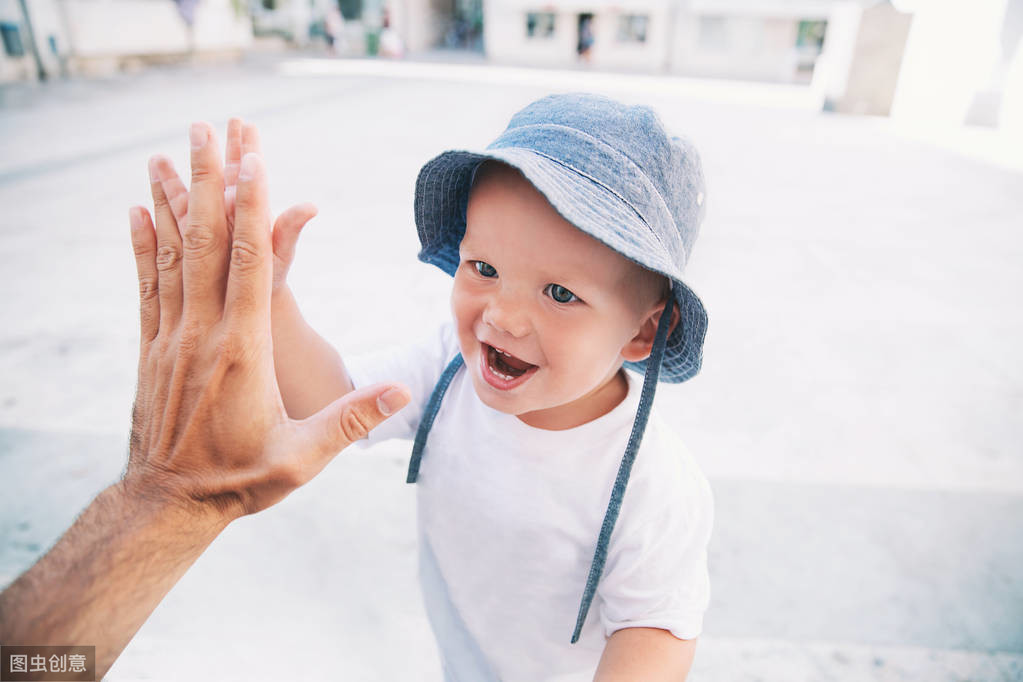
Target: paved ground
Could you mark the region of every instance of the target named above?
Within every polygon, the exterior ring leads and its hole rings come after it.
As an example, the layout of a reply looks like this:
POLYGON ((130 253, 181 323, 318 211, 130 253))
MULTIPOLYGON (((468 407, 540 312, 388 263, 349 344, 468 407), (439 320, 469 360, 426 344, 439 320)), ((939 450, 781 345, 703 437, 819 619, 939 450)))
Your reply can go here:
MULTIPOLYGON (((803 90, 642 77, 529 71, 466 65, 254 60, 240 67, 156 70, 108 81, 0 90, 0 321, 0 585, 12 579, 50 545, 76 514, 123 466, 137 350, 136 292, 126 217, 128 206, 147 201, 146 157, 164 151, 185 167, 187 123, 201 117, 223 129, 229 115, 240 114, 262 125, 275 208, 310 199, 322 209, 303 237, 291 282, 309 320, 347 354, 393 341, 448 314, 446 276, 416 262, 410 191, 419 165, 445 148, 485 145, 517 109, 546 92, 585 88, 656 106, 671 129, 692 136, 703 151, 709 184, 709 213, 689 272, 711 315, 704 371, 696 380, 658 394, 712 482, 718 510, 710 560, 714 594, 692 679, 702 680, 1023 680, 1023 379, 1022 346, 1023 174, 908 138, 884 121, 817 115, 803 90)), ((407 447, 388 443, 371 452, 346 454, 274 510, 232 525, 167 598, 114 667, 107 679, 439 679, 436 652, 418 600, 414 575, 413 490, 401 482, 407 447)))

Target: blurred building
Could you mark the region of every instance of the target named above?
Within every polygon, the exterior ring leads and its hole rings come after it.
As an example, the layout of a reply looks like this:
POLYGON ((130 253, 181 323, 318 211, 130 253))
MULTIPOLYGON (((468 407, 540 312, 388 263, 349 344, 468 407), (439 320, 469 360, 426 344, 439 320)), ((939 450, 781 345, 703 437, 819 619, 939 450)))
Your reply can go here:
POLYGON ((581 57, 595 68, 667 71, 691 76, 791 82, 809 82, 826 37, 829 16, 839 0, 565 0, 540 4, 529 0, 486 0, 484 7, 484 27, 486 54, 492 61, 564 67, 578 63, 581 57), (583 50, 587 31, 591 34, 589 50, 583 50))
POLYGON ((1015 131, 1018 136, 1023 136, 1023 0, 972 0, 968 3, 945 0, 902 0, 897 6, 913 13, 913 24, 909 34, 891 112, 892 118, 940 126, 970 124, 1015 131))
POLYGON ((671 73, 690 76, 810 84, 827 110, 856 114, 885 115, 918 127, 984 126, 1008 133, 1008 143, 1023 146, 1023 0, 502 0, 0 0, 0 82, 62 74, 107 72, 138 63, 239 52, 252 44, 253 35, 278 35, 301 47, 331 32, 337 56, 376 55, 385 25, 408 54, 441 48, 480 54, 493 63, 671 73))
POLYGON ((997 134, 990 142, 998 146, 996 157, 1023 159, 1023 0, 899 0, 893 3, 883 2, 864 9, 845 6, 832 14, 828 35, 812 86, 821 93, 825 108, 846 113, 887 115, 909 130, 929 138, 970 125, 975 132, 985 128, 997 134))
POLYGON ((81 73, 87 74, 106 73, 134 65, 176 59, 186 56, 214 57, 225 54, 237 54, 252 43, 252 29, 247 6, 239 0, 66 0, 0 0, 0 30, 4 48, 0 56, 0 82, 81 73))
POLYGON ((814 80, 814 85, 823 97, 823 109, 845 113, 879 115, 888 115, 893 101, 912 19, 911 14, 900 11, 888 2, 882 2, 865 9, 847 4, 837 6, 832 12, 826 48, 820 58, 814 80))

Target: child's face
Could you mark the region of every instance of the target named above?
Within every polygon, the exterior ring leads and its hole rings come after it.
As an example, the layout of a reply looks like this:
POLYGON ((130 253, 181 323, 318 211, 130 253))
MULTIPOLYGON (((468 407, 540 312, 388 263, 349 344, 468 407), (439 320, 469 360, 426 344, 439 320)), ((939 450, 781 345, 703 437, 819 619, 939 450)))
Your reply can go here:
POLYGON ((606 413, 623 399, 628 387, 619 371, 624 360, 641 360, 649 354, 660 306, 655 305, 664 279, 641 268, 566 221, 527 180, 509 167, 490 164, 478 174, 468 207, 466 231, 460 246, 460 263, 455 275, 451 303, 462 354, 479 398, 493 409, 516 415, 527 424, 548 429, 572 428, 606 413), (518 359, 503 365, 491 347, 500 348, 518 359))

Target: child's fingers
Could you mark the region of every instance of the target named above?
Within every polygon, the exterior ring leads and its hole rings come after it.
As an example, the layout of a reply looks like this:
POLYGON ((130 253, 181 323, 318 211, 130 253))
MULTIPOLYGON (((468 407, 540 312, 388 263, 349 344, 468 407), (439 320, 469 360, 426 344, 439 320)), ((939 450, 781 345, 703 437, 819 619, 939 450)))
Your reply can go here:
MULTIPOLYGON (((244 123, 239 119, 240 150, 241 156, 249 153, 262 154, 260 137, 257 129, 255 125, 250 123, 244 123)), ((229 228, 233 230, 237 199, 237 193, 236 188, 229 188, 225 196, 225 202, 228 207, 227 213, 229 224, 229 228)), ((268 218, 270 217, 269 208, 268 210, 268 218)))
POLYGON ((228 121, 224 174, 225 186, 229 188, 236 184, 242 153, 242 131, 243 123, 240 118, 234 117, 228 121))
POLYGON ((225 212, 229 239, 233 234, 233 228, 235 217, 235 213, 237 189, 236 185, 225 186, 224 200, 225 212))
POLYGON ((262 154, 260 136, 258 130, 254 124, 247 123, 242 126, 242 155, 250 153, 262 154))
POLYGON ((177 173, 172 162, 164 157, 160 157, 157 163, 157 171, 165 195, 174 217, 180 233, 181 228, 187 224, 188 210, 188 190, 177 173))
POLYGON ((148 212, 143 207, 132 207, 129 212, 131 231, 131 239, 137 267, 140 302, 140 339, 143 346, 151 342, 157 335, 160 323, 159 284, 159 276, 157 266, 157 241, 153 225, 148 212))
POLYGON ((153 156, 149 162, 151 189, 154 206, 156 251, 155 258, 155 266, 158 271, 159 313, 158 322, 167 328, 175 326, 180 318, 182 306, 182 241, 178 224, 169 200, 164 191, 164 183, 159 179, 169 161, 165 157, 153 156))
POLYGON ((243 156, 237 185, 236 214, 231 250, 230 268, 224 312, 225 319, 232 330, 243 335, 265 334, 269 327, 271 285, 273 272, 271 234, 268 210, 269 203, 265 168, 258 154, 249 153, 243 156))
POLYGON ((301 230, 318 212, 316 206, 310 203, 304 203, 289 208, 277 217, 273 227, 272 242, 274 255, 286 265, 292 263, 295 247, 301 230))
POLYGON ((228 123, 224 176, 225 186, 224 202, 229 238, 233 230, 237 177, 242 154, 242 138, 243 120, 237 117, 232 117, 228 123))

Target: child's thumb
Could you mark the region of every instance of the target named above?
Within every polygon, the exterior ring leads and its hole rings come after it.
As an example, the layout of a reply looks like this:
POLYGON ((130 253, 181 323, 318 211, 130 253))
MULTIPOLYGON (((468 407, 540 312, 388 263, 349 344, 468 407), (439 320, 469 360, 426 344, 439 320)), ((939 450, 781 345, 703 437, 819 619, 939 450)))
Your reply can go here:
POLYGON ((276 256, 285 263, 290 263, 293 259, 295 247, 301 230, 318 212, 317 207, 309 202, 291 207, 279 215, 274 225, 272 237, 273 251, 276 256))
POLYGON ((306 451, 319 458, 324 467, 327 461, 355 441, 366 437, 370 431, 410 402, 410 390, 403 385, 382 383, 366 387, 350 392, 303 421, 302 427, 307 443, 306 451))

